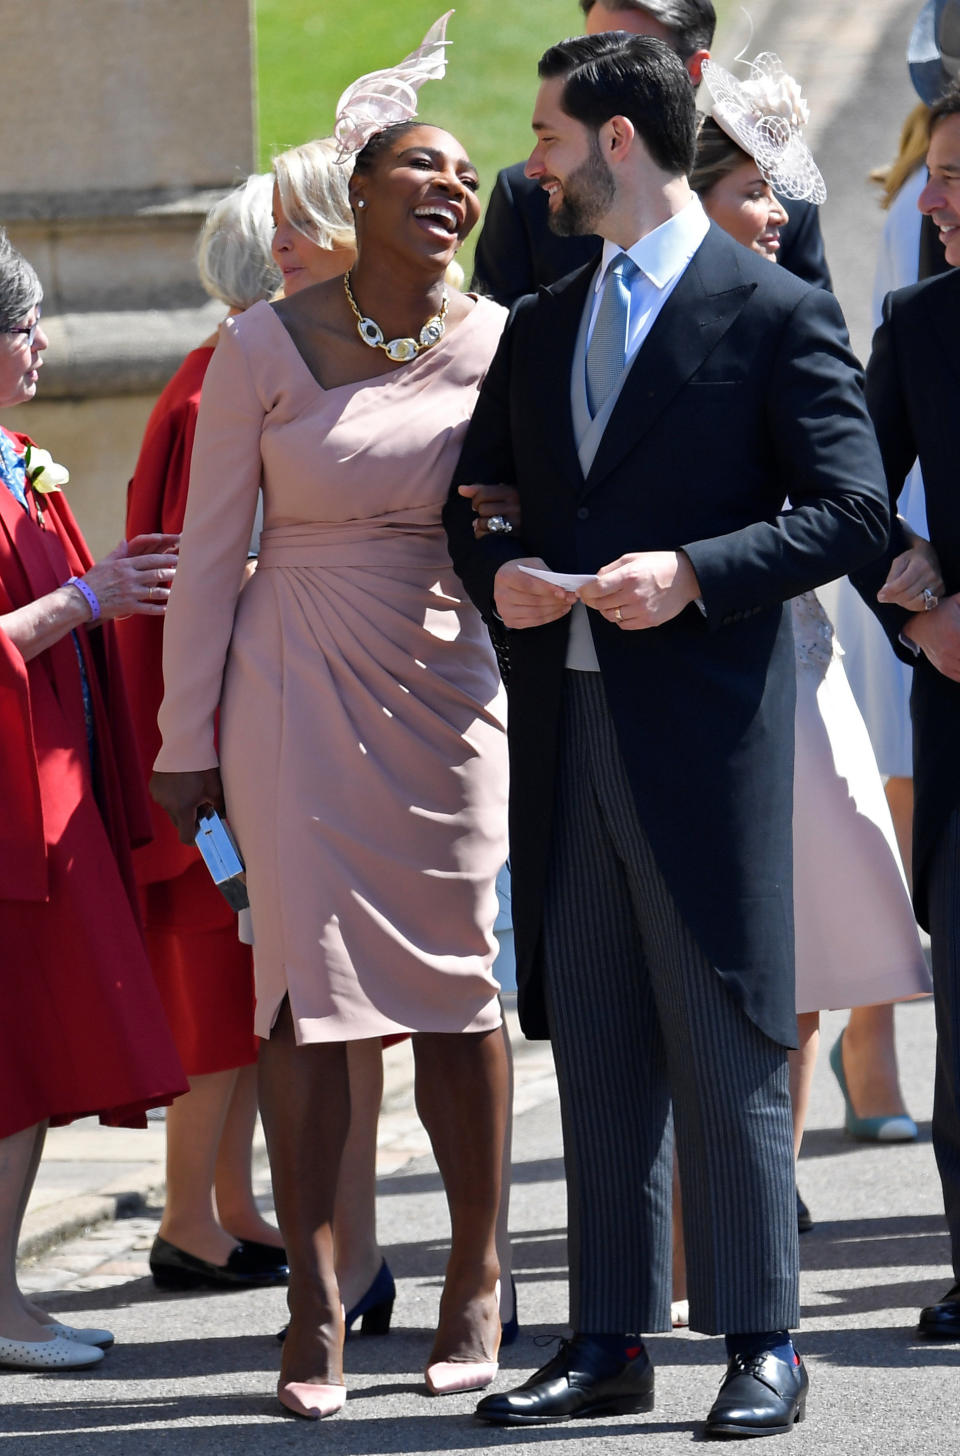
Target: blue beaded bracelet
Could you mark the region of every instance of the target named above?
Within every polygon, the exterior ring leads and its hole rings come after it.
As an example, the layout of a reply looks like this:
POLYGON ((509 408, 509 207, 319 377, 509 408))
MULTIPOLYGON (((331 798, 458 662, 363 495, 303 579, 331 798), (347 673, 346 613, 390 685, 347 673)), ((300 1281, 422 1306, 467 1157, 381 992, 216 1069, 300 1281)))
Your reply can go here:
POLYGON ((76 576, 72 576, 62 585, 75 587, 85 599, 91 610, 91 621, 95 622, 99 619, 101 614, 99 601, 95 593, 84 580, 76 576))

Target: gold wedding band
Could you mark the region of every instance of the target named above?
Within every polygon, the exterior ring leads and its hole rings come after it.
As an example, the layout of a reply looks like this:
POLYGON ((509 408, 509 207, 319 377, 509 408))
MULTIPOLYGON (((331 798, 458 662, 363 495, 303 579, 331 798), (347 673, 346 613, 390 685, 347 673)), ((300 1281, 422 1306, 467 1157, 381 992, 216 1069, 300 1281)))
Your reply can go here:
POLYGON ((621 609, 617 607, 614 613, 614 618, 618 623, 622 621, 622 616, 621 609))

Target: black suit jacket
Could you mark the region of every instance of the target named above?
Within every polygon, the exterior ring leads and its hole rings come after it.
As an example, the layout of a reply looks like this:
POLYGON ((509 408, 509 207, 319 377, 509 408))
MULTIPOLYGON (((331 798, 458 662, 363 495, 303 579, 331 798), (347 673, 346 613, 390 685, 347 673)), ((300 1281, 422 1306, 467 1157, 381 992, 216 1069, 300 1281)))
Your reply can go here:
MULTIPOLYGON (((876 428, 893 508, 915 459, 919 458, 923 474, 929 534, 940 558, 947 594, 960 592, 960 458, 956 432, 957 402, 960 397, 960 269, 887 295, 867 371, 867 399, 876 428)), ((854 577, 855 583, 886 629, 897 654, 915 667, 911 702, 914 730, 914 905, 921 925, 929 925, 927 872, 931 852, 950 812, 960 805, 960 685, 940 674, 922 654, 915 658, 898 638, 910 614, 897 607, 880 607, 875 600, 892 558, 905 545, 897 532, 884 556, 854 577)))
MULTIPOLYGON (((559 237, 548 228, 547 196, 537 182, 525 177, 522 162, 500 172, 490 198, 476 249, 473 288, 508 307, 524 294, 535 292, 539 286, 551 284, 600 255, 601 243, 597 237, 559 237)), ((832 285, 824 253, 818 210, 813 204, 791 201, 786 205, 790 220, 782 232, 780 265, 812 285, 830 290, 832 285)))
MULTIPOLYGON (((756 1024, 782 1044, 795 1045, 792 922, 792 761, 795 670, 791 623, 782 601, 867 561, 885 546, 888 518, 880 461, 839 309, 832 295, 800 283, 711 227, 635 360, 586 481, 575 450, 570 401, 571 356, 593 266, 518 304, 487 376, 464 445, 445 514, 454 565, 482 613, 491 620, 495 572, 510 557, 542 556, 553 569, 590 573, 627 551, 685 548, 697 572, 707 616, 691 604, 677 619, 654 630, 625 632, 592 611, 590 621, 612 715, 640 816, 678 906, 707 955, 756 1024), (523 536, 473 538, 470 505, 455 494, 464 482, 515 483, 523 511, 523 536), (795 509, 779 515, 788 493, 795 509)), ((511 861, 521 1016, 528 1035, 546 1035, 540 976, 542 899, 547 867, 568 618, 539 628, 510 632, 511 861)))

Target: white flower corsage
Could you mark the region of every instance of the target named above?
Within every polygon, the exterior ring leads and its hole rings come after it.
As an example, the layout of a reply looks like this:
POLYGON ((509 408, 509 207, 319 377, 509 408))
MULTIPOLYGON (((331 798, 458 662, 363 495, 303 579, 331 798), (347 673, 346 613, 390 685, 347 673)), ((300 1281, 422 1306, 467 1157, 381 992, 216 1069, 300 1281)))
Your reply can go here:
POLYGON ((25 476, 27 482, 36 493, 43 494, 60 491, 69 481, 70 477, 68 469, 54 461, 49 451, 27 444, 24 455, 25 476))

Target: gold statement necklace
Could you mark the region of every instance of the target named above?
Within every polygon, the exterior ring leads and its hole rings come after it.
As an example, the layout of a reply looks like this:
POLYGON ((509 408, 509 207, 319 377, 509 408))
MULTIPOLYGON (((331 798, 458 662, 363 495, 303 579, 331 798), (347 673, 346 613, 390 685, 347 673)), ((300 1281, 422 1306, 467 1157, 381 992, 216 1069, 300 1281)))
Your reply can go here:
POLYGON ((420 330, 418 338, 406 337, 385 341, 383 331, 373 319, 362 315, 350 288, 350 271, 343 277, 344 289, 348 303, 357 321, 357 331, 362 340, 371 348, 381 348, 393 362, 408 362, 427 349, 438 343, 445 333, 445 321, 448 309, 448 293, 444 287, 440 312, 428 320, 420 330))

